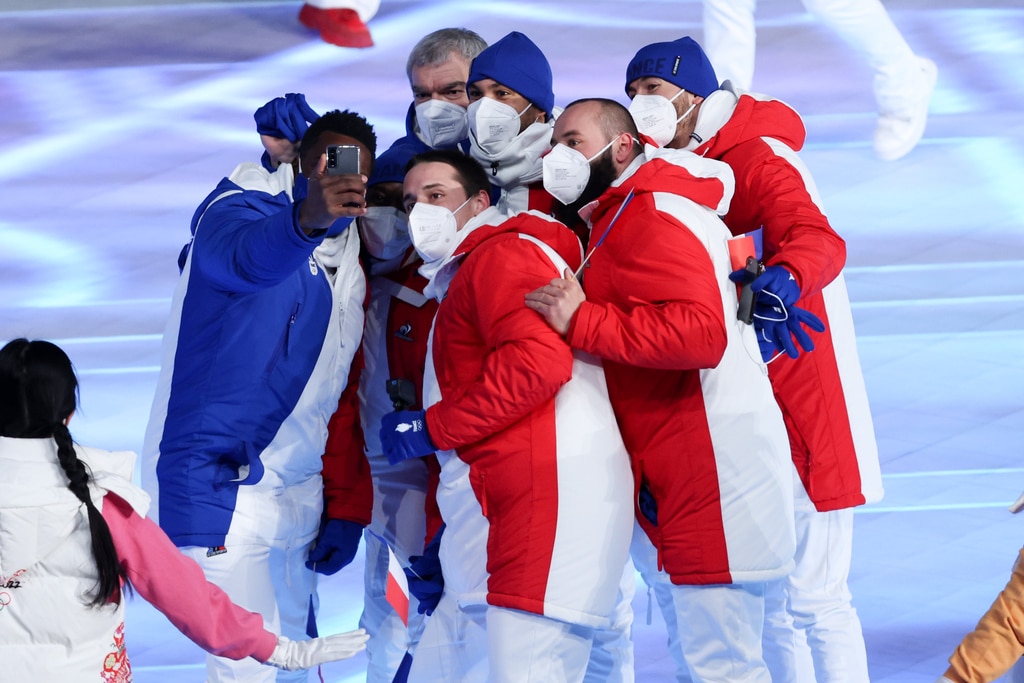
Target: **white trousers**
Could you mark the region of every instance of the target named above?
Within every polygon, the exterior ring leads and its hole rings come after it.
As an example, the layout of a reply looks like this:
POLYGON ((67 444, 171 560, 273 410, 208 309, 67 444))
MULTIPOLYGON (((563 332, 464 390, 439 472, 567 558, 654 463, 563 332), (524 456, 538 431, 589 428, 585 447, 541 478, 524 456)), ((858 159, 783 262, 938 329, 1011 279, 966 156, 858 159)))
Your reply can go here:
POLYGON ((648 538, 642 532, 634 535, 634 562, 656 592, 671 598, 671 604, 661 604, 667 625, 677 624, 675 639, 670 634, 670 644, 678 643, 678 653, 672 653, 676 663, 683 661, 690 675, 682 674, 681 680, 691 680, 701 683, 771 683, 770 674, 762 656, 762 633, 765 614, 765 583, 690 586, 673 584, 665 572, 660 572, 649 561, 657 556, 648 538))
MULTIPOLYGON (((209 548, 192 546, 181 548, 182 552, 200 564, 208 580, 223 589, 235 603, 262 616, 267 630, 284 635, 293 640, 305 640, 310 595, 315 595, 316 575, 304 566, 311 544, 291 548, 270 546, 265 544, 235 544, 227 547, 227 552, 208 556, 209 548)), ((233 660, 208 654, 206 658, 208 683, 244 682, 249 683, 290 682, 296 683, 310 680, 308 671, 286 672, 261 664, 252 658, 233 660)))
POLYGON ((772 643, 767 632, 765 645, 766 659, 782 665, 782 669, 772 668, 773 680, 826 683, 868 683, 867 660, 861 623, 853 606, 848 581, 851 561, 854 511, 850 509, 825 512, 797 508, 796 516, 797 544, 796 569, 780 583, 784 599, 773 603, 776 618, 786 606, 797 634, 804 635, 813 665, 813 675, 808 670, 799 646, 795 652, 795 659, 786 660, 786 652, 792 644, 784 630, 779 629, 780 639, 772 643))
POLYGON ((635 679, 632 633, 633 614, 632 603, 635 592, 635 568, 632 561, 628 559, 622 575, 614 609, 610 617, 609 627, 595 629, 592 648, 583 683, 634 683, 635 679))
POLYGON ((583 680, 593 640, 593 629, 570 624, 531 613, 486 605, 473 604, 461 607, 453 596, 446 592, 427 624, 416 651, 408 681, 412 683, 548 683, 552 682, 579 683, 583 680))
POLYGON ((671 590, 672 585, 667 576, 657 570, 657 551, 640 526, 635 523, 630 552, 633 563, 648 587, 649 595, 653 593, 665 623, 668 639, 668 650, 676 667, 676 679, 678 683, 687 683, 691 681, 688 665, 684 657, 679 639, 680 629, 677 620, 671 590))
POLYGON ((379 538, 385 539, 393 548, 400 563, 407 566, 410 556, 422 554, 425 540, 425 504, 428 474, 422 459, 411 459, 394 466, 388 465, 383 455, 370 460, 374 489, 374 503, 371 523, 365 534, 364 607, 359 624, 370 636, 367 646, 367 683, 391 683, 407 650, 414 650, 422 627, 423 617, 417 612, 418 600, 410 594, 409 623, 408 629, 386 599, 388 568, 388 548, 379 538))
MULTIPOLYGON (((805 7, 815 18, 837 33, 844 41, 864 55, 875 74, 874 91, 881 112, 900 108, 900 101, 909 83, 920 77, 920 67, 915 61, 913 52, 879 0, 802 0, 805 7)), ((728 79, 742 90, 751 90, 754 72, 756 33, 754 18, 756 0, 703 0, 704 47, 720 81, 728 79)))

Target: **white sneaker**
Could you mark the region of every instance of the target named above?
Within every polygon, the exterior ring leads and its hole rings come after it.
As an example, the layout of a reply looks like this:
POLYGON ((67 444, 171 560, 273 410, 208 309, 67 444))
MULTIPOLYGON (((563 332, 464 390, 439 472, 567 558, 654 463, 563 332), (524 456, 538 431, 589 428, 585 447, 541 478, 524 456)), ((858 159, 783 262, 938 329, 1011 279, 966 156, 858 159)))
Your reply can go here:
POLYGON ((902 102, 897 108, 880 112, 874 138, 874 147, 876 155, 882 160, 891 161, 901 158, 911 151, 921 139, 925 129, 930 101, 937 78, 937 67, 930 59, 918 57, 919 68, 902 102))

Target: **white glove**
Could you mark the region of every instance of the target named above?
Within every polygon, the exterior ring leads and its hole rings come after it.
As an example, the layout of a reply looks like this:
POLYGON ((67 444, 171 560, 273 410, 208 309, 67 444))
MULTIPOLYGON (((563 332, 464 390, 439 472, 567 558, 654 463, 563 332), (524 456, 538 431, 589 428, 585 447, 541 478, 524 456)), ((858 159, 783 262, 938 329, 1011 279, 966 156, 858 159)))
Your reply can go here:
POLYGON ((288 671, 313 668, 323 663, 346 659, 365 649, 365 645, 369 637, 363 628, 349 632, 307 640, 293 641, 283 636, 278 636, 278 642, 266 664, 288 671))

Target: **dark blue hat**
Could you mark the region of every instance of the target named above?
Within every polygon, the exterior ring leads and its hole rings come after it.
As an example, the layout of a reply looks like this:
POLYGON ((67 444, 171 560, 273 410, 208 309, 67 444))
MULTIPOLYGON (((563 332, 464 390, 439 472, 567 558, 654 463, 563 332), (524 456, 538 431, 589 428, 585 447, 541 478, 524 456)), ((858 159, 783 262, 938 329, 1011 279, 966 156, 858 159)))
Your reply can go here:
POLYGON ((402 183, 405 176, 405 169, 411 158, 421 151, 414 145, 400 139, 393 144, 375 160, 374 169, 366 185, 371 186, 381 183, 390 182, 402 183))
POLYGON ((554 105, 553 82, 552 72, 548 61, 542 52, 531 40, 521 33, 513 31, 484 50, 473 60, 466 85, 489 78, 515 91, 550 116, 554 105))
POLYGON ((629 63, 626 72, 626 86, 627 94, 630 83, 640 78, 655 77, 662 79, 696 95, 705 97, 719 88, 719 83, 713 68, 705 53, 698 43, 688 36, 671 42, 654 43, 641 48, 629 63))

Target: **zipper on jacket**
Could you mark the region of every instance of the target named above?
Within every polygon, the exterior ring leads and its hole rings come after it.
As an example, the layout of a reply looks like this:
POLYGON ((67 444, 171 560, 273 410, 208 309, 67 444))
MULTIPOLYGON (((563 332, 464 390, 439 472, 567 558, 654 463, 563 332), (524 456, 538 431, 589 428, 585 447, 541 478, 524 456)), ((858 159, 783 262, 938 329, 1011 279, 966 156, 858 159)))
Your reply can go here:
POLYGON ((297 301, 293 306, 287 325, 272 354, 264 371, 264 375, 269 375, 276 365, 282 353, 289 344, 291 330, 295 323, 300 306, 297 301))
POLYGON ((496 177, 498 172, 499 166, 499 162, 494 160, 491 164, 491 168, 492 176, 496 177))

